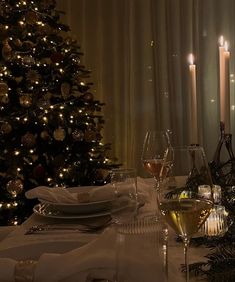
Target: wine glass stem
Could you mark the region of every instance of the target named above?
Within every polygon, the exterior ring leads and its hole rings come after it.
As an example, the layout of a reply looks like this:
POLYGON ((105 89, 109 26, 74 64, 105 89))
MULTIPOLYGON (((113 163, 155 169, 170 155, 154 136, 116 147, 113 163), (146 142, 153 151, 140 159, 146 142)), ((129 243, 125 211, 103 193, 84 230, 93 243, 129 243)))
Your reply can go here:
POLYGON ((158 192, 160 187, 160 179, 158 177, 154 177, 155 183, 154 188, 156 192, 158 192))
POLYGON ((184 258, 185 262, 186 274, 186 282, 189 282, 189 271, 188 256, 188 251, 189 243, 189 239, 185 238, 184 241, 184 258))

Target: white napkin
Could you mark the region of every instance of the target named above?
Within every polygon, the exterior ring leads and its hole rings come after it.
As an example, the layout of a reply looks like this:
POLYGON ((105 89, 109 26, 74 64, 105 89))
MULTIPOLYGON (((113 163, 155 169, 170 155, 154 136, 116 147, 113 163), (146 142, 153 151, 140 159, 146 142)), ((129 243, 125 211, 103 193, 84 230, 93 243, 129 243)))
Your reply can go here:
POLYGON ((114 247, 116 239, 114 229, 107 229, 99 238, 86 245, 82 247, 71 251, 64 254, 43 254, 40 258, 37 265, 34 276, 34 282, 42 282, 40 281, 49 282, 78 282, 85 282, 88 273, 90 269, 97 268, 110 268, 114 269, 115 263, 115 249, 114 247))
MULTIPOLYGON (((72 204, 84 202, 93 202, 97 201, 110 200, 114 198, 114 192, 112 184, 107 184, 103 186, 98 186, 88 191, 83 190, 89 190, 82 187, 75 187, 81 191, 71 193, 69 189, 65 188, 57 187, 53 188, 44 186, 37 187, 30 190, 25 193, 26 197, 30 199, 36 198, 47 201, 57 203, 72 204)), ((138 194, 142 201, 144 201, 149 197, 151 192, 153 188, 153 179, 145 179, 138 177, 137 180, 137 190, 138 194)))
POLYGON ((25 193, 26 197, 29 199, 37 198, 43 200, 56 203, 66 203, 71 204, 78 203, 79 201, 79 194, 81 193, 73 193, 69 192, 66 188, 56 188, 58 187, 52 188, 44 186, 40 186, 30 190, 25 193))

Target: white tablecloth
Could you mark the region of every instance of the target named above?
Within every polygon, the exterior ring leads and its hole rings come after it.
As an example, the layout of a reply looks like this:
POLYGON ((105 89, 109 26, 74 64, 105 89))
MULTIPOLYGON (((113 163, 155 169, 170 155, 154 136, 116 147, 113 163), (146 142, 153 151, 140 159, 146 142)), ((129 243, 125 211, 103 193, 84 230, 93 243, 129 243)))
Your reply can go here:
MULTIPOLYGON (((63 220, 57 220, 40 216, 34 214, 20 226, 14 227, 0 228, 0 238, 3 238, 0 242, 0 258, 12 258, 18 260, 39 259, 42 254, 47 253, 59 253, 57 254, 65 253, 71 250, 79 248, 103 236, 102 234, 81 233, 72 231, 49 232, 45 234, 24 235, 26 230, 33 225, 44 224, 49 224, 57 222, 63 222, 63 220)), ((180 282, 185 280, 180 270, 181 266, 184 262, 183 253, 183 246, 175 241, 173 233, 170 233, 169 247, 168 251, 169 263, 169 282, 180 282)), ((208 253, 208 250, 197 248, 191 248, 189 251, 190 262, 201 261, 204 255, 208 253)), ((153 208, 154 203, 150 201, 143 209, 143 212, 150 212, 153 208)), ((107 246, 109 246, 109 243, 114 240, 113 236, 115 236, 113 230, 110 229, 110 237, 106 237, 107 246)), ((110 258, 114 259, 116 252, 114 246, 108 248, 110 258)), ((86 252, 92 252, 92 249, 87 248, 86 252)), ((1 276, 1 268, 0 270, 0 278, 1 276)), ((77 221, 81 223, 81 220, 77 221)))

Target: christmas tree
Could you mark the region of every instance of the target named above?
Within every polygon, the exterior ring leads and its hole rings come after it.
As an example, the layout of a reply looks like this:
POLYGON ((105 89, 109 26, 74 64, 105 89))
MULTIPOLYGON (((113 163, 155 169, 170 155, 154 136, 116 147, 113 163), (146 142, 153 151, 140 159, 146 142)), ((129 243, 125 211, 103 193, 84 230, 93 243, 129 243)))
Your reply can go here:
POLYGON ((69 27, 61 23, 60 18, 61 12, 56 10, 56 0, 1 0, 0 7, 0 37, 1 41, 0 70, 0 225, 20 224, 32 211, 32 207, 35 203, 27 201, 24 195, 25 191, 40 185, 57 186, 99 185, 105 183, 105 172, 116 165, 107 157, 110 144, 103 144, 101 132, 104 124, 104 119, 101 113, 103 104, 94 98, 89 80, 90 73, 81 63, 80 59, 82 54, 79 46, 75 40, 68 36, 69 27))

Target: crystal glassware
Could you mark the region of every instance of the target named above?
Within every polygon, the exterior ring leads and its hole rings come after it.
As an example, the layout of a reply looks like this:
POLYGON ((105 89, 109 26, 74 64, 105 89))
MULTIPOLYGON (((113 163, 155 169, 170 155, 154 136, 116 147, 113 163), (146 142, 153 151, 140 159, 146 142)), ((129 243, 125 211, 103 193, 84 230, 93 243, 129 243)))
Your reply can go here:
MULTIPOLYGON (((185 146, 183 147, 172 147, 168 149, 165 159, 166 164, 170 158, 171 164, 168 168, 168 172, 161 185, 157 200, 162 217, 169 226, 181 237, 184 244, 184 250, 186 273, 186 281, 189 281, 188 260, 188 248, 190 239, 193 234, 197 233, 210 214, 213 207, 213 195, 212 190, 213 184, 203 148, 198 146, 185 146), (198 188, 204 185, 212 192, 205 197, 198 188)), ((161 173, 166 174, 162 168, 161 173)))
POLYGON ((162 243, 163 239, 162 228, 162 222, 154 216, 144 216, 135 219, 130 222, 120 225, 116 228, 117 236, 117 252, 116 277, 115 282, 121 282, 125 281, 132 282, 141 282, 146 281, 151 282, 160 281, 165 282, 164 271, 163 254, 162 243))
POLYGON ((111 184, 113 188, 114 199, 112 200, 111 214, 113 222, 117 224, 127 222, 133 219, 137 213, 138 202, 137 199, 137 178, 136 169, 132 168, 120 168, 111 170, 111 184))
POLYGON ((166 166, 166 162, 164 163, 164 161, 168 147, 170 146, 170 142, 169 133, 168 131, 147 131, 144 141, 141 159, 143 166, 146 171, 147 172, 154 177, 156 183, 155 188, 157 191, 159 188, 159 186, 161 179, 164 175, 162 173, 160 177, 160 172, 163 164, 163 162, 166 166))

